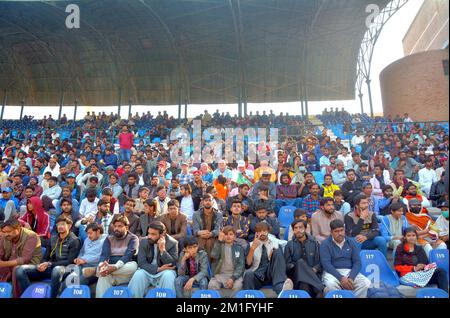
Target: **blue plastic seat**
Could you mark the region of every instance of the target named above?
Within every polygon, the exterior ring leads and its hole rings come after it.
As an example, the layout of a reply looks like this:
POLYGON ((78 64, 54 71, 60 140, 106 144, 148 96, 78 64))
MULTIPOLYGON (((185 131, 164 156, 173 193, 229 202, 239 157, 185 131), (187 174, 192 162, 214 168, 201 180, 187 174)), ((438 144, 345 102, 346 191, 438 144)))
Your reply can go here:
POLYGON ((108 289, 103 296, 103 298, 132 298, 132 294, 131 290, 128 287, 124 286, 113 286, 108 289))
POLYGON ((216 290, 196 290, 198 291, 194 291, 191 298, 221 298, 221 297, 220 293, 216 290))
POLYGON ((176 294, 174 290, 165 288, 154 288, 150 290, 149 290, 145 298, 176 298, 176 294))
POLYGON ((333 290, 335 291, 328 292, 325 297, 326 298, 355 298, 355 296, 353 292, 348 290, 333 290))
POLYGON ((282 206, 279 211, 278 218, 281 227, 286 228, 290 226, 290 225, 294 220, 294 212, 296 208, 297 207, 291 206, 282 206))
POLYGON ((372 283, 376 283, 383 282, 389 285, 396 287, 400 285, 400 282, 397 273, 394 272, 389 265, 384 255, 380 251, 376 250, 363 250, 360 252, 361 264, 361 273, 365 276, 371 279, 372 283), (377 282, 377 278, 379 281, 377 282))
POLYGON ((425 288, 418 290, 416 294, 416 298, 449 298, 449 295, 444 290, 437 288, 425 288))
POLYGON ((286 291, 282 291, 278 297, 279 298, 311 298, 309 294, 306 291, 302 290, 284 290, 286 291))
POLYGON ((0 298, 11 298, 12 296, 12 287, 10 283, 4 282, 0 282, 0 298))
POLYGON ((441 268, 445 270, 447 274, 447 280, 449 277, 449 250, 447 249, 435 249, 430 252, 430 262, 432 263, 436 263, 438 268, 441 268))
POLYGON ((72 285, 64 289, 60 296, 60 298, 81 298, 85 299, 87 298, 91 298, 91 294, 90 291, 89 286, 85 285, 72 285))
POLYGON ((31 285, 22 293, 21 298, 50 298, 51 294, 51 289, 50 285, 41 283, 37 283, 31 285))
POLYGON ((237 292, 235 296, 235 298, 265 298, 265 296, 263 292, 259 290, 242 290, 238 292, 237 292))

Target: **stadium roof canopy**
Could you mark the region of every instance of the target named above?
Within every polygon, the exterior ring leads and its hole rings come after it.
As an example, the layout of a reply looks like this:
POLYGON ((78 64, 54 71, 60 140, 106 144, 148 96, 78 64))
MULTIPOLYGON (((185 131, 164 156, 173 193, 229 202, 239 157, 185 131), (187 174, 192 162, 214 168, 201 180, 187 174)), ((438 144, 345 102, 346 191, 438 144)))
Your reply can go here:
POLYGON ((0 89, 8 92, 8 105, 19 105, 23 99, 27 105, 59 105, 63 91, 66 105, 76 100, 85 105, 117 105, 120 95, 122 102, 143 105, 175 105, 179 103, 208 104, 237 103, 241 94, 247 102, 276 102, 299 101, 303 95, 310 101, 354 99, 358 51, 366 29, 367 5, 376 3, 382 10, 390 0, 114 0, 6 1, 0 0, 0 89), (80 29, 66 28, 66 6, 76 3, 80 9, 80 29))

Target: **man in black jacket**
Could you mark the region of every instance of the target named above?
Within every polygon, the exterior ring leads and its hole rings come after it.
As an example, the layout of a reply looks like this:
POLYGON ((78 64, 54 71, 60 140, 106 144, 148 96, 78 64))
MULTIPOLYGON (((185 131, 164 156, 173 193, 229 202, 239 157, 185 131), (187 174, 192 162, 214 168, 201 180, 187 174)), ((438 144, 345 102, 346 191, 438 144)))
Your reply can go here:
POLYGON ((430 195, 429 197, 431 201, 432 199, 433 206, 437 207, 441 204, 448 200, 448 191, 445 185, 445 179, 446 171, 444 171, 441 176, 440 180, 432 184, 430 191, 430 195))
POLYGON ((356 178, 356 174, 354 169, 350 169, 346 171, 347 179, 347 181, 342 185, 341 189, 344 195, 344 200, 349 203, 352 208, 354 205, 354 201, 353 203, 355 196, 356 196, 362 192, 362 182, 356 178))
POLYGON ((24 265, 17 268, 16 275, 18 283, 22 292, 31 284, 31 281, 39 281, 50 278, 51 280, 51 297, 55 299, 58 294, 61 282, 71 271, 66 271, 66 266, 72 264, 77 257, 80 249, 80 241, 70 230, 73 223, 71 219, 61 215, 56 221, 56 225, 58 234, 51 237, 50 242, 50 247, 46 249, 46 252, 43 258, 43 262, 38 265, 24 265))
POLYGON ((148 236, 140 241, 138 256, 138 264, 139 268, 134 274, 128 286, 132 292, 135 298, 143 298, 148 287, 153 286, 160 288, 165 288, 175 290, 176 264, 178 259, 178 242, 173 238, 166 234, 166 227, 161 221, 154 221, 149 225, 148 232, 148 236))
POLYGON ((305 232, 308 224, 306 220, 296 220, 290 225, 294 233, 294 237, 287 244, 284 250, 284 254, 286 265, 287 276, 294 282, 294 289, 304 290, 309 293, 311 297, 322 298, 323 296, 323 289, 324 287, 320 277, 321 270, 319 244, 313 237, 305 232))

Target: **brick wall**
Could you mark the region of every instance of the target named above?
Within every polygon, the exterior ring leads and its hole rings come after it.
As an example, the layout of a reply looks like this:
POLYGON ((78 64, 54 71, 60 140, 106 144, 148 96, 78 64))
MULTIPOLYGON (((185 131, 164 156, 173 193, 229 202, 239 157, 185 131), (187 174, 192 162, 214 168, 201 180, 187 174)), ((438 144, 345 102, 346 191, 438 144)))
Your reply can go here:
POLYGON ((384 115, 392 115, 393 117, 397 114, 403 115, 407 111, 413 120, 423 121, 432 120, 449 120, 449 77, 444 75, 443 60, 449 60, 449 51, 446 49, 425 52, 411 55, 401 59, 391 64, 384 69, 380 75, 380 82, 384 115))

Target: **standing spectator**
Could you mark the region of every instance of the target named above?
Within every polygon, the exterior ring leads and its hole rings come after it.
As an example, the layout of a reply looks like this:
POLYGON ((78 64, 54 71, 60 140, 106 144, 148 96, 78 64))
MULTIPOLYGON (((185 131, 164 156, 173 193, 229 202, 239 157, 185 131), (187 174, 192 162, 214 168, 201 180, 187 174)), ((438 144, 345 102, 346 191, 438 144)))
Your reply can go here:
POLYGON ((126 161, 130 162, 131 156, 131 149, 134 145, 134 134, 128 130, 127 126, 125 125, 124 125, 120 134, 119 135, 120 154, 120 158, 121 162, 126 161))
POLYGON ((360 250, 352 239, 345 236, 344 223, 342 220, 334 220, 330 223, 331 235, 320 245, 320 254, 321 264, 324 272, 322 277, 325 288, 325 293, 336 290, 343 289, 353 291, 358 298, 366 298, 371 282, 364 276, 360 273, 361 267, 360 250))

